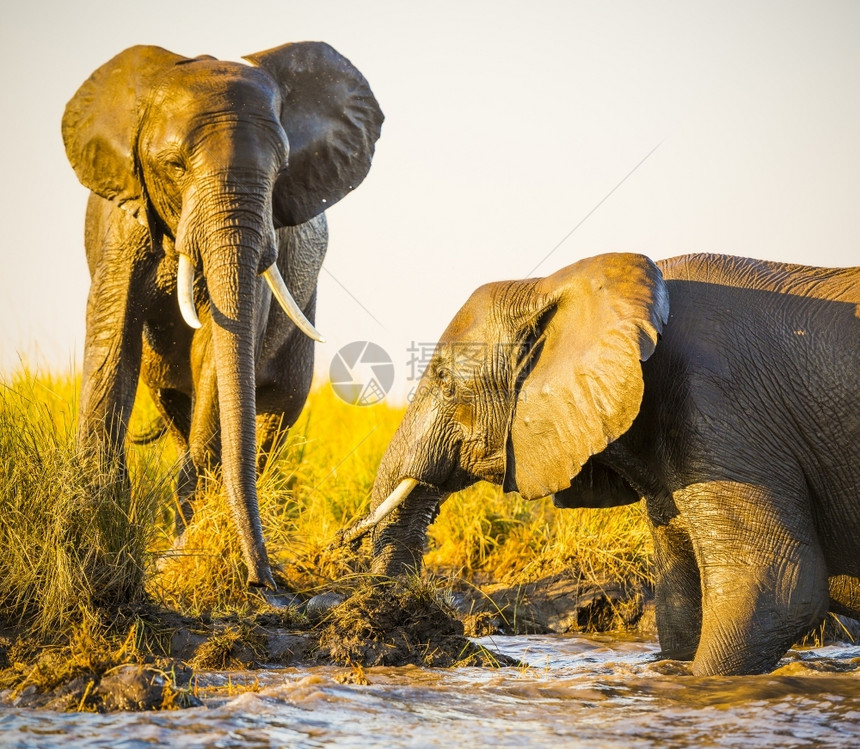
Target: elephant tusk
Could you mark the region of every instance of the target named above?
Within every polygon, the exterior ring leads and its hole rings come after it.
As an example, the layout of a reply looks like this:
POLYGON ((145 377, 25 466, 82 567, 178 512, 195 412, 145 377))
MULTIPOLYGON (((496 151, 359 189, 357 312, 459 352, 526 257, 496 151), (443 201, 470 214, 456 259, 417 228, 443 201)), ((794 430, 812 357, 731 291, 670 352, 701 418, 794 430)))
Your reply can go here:
POLYGON ((197 315, 194 302, 194 279, 195 271, 193 263, 186 254, 180 252, 178 261, 177 280, 177 293, 180 310, 184 320, 191 328, 198 329, 202 326, 197 315))
POLYGON ((276 264, 274 263, 264 271, 263 275, 273 294, 289 318, 302 332, 315 341, 322 343, 326 340, 307 319, 293 298, 276 264))
POLYGON ((368 520, 372 527, 376 525, 403 503, 419 482, 413 478, 404 478, 395 489, 376 509, 371 515, 368 520))
POLYGON ((382 521, 386 517, 404 502, 419 482, 413 478, 404 478, 384 501, 371 513, 367 514, 339 533, 336 541, 329 546, 329 551, 358 540, 382 521))

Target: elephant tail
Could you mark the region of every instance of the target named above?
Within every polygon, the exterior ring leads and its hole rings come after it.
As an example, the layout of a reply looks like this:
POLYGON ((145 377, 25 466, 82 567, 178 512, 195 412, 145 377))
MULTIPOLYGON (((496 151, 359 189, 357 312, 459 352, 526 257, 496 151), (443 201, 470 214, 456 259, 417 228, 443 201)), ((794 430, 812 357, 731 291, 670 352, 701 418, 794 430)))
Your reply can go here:
POLYGON ((140 431, 134 432, 129 431, 127 439, 133 444, 138 445, 147 445, 157 441, 163 437, 167 432, 167 426, 164 420, 159 415, 140 431))

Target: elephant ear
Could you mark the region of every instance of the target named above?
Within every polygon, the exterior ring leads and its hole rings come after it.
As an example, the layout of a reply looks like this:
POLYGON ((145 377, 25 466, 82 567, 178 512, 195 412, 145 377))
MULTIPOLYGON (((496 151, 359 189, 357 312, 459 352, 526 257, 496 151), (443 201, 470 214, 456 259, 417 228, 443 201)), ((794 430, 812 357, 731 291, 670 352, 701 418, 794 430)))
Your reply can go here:
POLYGON ((505 489, 518 491, 526 498, 544 497, 568 488, 590 456, 599 453, 629 429, 639 410, 644 390, 641 365, 653 352, 669 311, 668 294, 659 269, 645 256, 629 254, 611 254, 583 260, 537 282, 537 319, 527 372, 518 390, 507 445, 505 489))
POLYGON ((143 190, 136 163, 135 152, 140 111, 159 77, 166 69, 186 59, 159 47, 139 45, 125 50, 100 67, 86 80, 67 104, 62 122, 62 134, 67 155, 81 183, 95 193, 114 202, 142 220, 143 190))
POLYGON ((276 225, 288 226, 301 224, 320 214, 360 184, 369 171, 376 141, 379 137, 384 117, 366 79, 348 60, 327 44, 319 41, 288 44, 243 58, 269 72, 279 84, 283 98, 282 121, 290 146, 288 168, 278 177, 273 196, 273 212, 276 225))

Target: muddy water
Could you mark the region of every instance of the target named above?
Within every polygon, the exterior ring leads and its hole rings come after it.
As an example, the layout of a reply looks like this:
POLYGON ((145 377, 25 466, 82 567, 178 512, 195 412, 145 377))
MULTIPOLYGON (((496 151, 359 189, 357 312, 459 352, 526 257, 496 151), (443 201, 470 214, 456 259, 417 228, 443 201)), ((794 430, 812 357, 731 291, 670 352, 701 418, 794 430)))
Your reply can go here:
MULTIPOLYGON (((107 747, 126 749, 164 745, 191 747, 314 747, 332 745, 362 747, 483 746, 624 747, 755 747, 860 746, 860 647, 838 646, 791 652, 774 674, 752 677, 695 678, 684 674, 684 665, 656 659, 657 647, 653 642, 581 636, 536 636, 483 639, 481 643, 528 663, 528 667, 493 671, 480 669, 432 670, 412 667, 369 669, 367 686, 338 683, 346 670, 330 668, 287 669, 230 675, 231 682, 259 680, 256 692, 206 697, 202 707, 177 712, 95 715, 1 709, 0 714, 0 747, 107 747)), ((228 676, 213 672, 199 686, 223 687, 228 676)))

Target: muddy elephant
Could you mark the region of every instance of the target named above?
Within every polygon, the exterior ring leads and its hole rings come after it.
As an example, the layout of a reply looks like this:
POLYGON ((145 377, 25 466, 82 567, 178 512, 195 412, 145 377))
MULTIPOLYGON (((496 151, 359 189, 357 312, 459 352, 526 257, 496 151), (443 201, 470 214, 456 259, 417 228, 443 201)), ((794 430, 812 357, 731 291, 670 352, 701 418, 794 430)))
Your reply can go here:
POLYGON ((447 328, 378 470, 369 514, 343 533, 346 541, 372 530, 375 571, 393 575, 420 564, 427 527, 447 495, 483 479, 530 498, 551 497, 557 507, 613 507, 644 499, 655 547, 657 626, 662 649, 669 657, 692 658, 696 674, 734 674, 766 671, 829 610, 857 618, 860 609, 860 268, 824 269, 716 255, 690 255, 654 263, 639 254, 610 254, 584 260, 546 277, 485 285, 475 291, 447 328))
POLYGON ((187 423, 186 438, 203 453, 214 429, 219 428, 223 479, 252 585, 275 588, 262 533, 256 494, 256 438, 257 404, 263 420, 289 419, 304 399, 313 353, 309 337, 321 339, 312 324, 315 281, 322 253, 289 253, 291 227, 310 224, 314 233, 326 232, 321 213, 361 183, 368 171, 384 118, 365 78, 347 59, 325 43, 294 43, 246 57, 250 64, 220 61, 208 56, 189 59, 155 46, 130 47, 97 69, 68 103, 61 126, 67 155, 80 181, 91 190, 85 221, 85 244, 90 274, 78 436, 80 449, 124 462, 124 439, 142 365, 161 409, 175 424, 187 423), (273 346, 285 357, 276 367, 261 366, 273 346), (291 296, 289 280, 302 279, 301 300, 291 296), (278 320, 272 295, 290 318, 278 320), (194 404, 197 397, 209 399, 208 406, 194 404), (199 362, 210 371, 194 371, 199 362), (192 379, 205 386, 195 391, 192 379))

